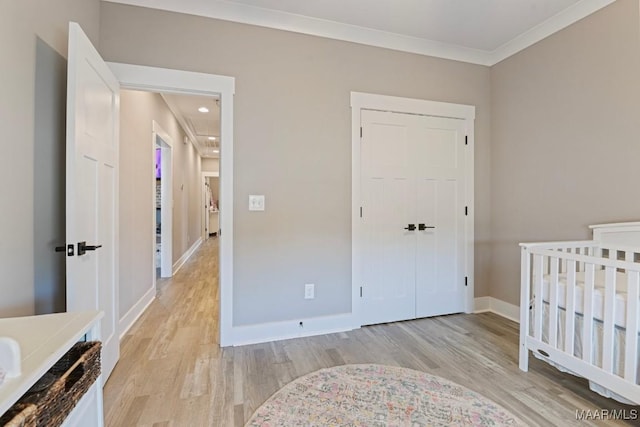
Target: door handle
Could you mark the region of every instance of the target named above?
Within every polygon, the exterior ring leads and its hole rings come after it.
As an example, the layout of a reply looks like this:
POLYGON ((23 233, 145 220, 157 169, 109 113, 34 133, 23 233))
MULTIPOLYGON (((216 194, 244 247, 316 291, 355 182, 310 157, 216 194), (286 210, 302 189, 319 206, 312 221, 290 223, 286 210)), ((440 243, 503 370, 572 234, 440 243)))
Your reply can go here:
POLYGON ((425 224, 421 223, 419 225, 418 223, 418 228, 420 231, 424 231, 426 229, 434 229, 437 227, 433 226, 426 226, 425 224))
POLYGON ((417 228, 416 227, 415 224, 408 224, 408 227, 403 228, 406 230, 413 231, 417 228))
POLYGON ((82 242, 78 242, 77 247, 78 245, 78 251, 77 249, 78 256, 82 256, 83 255, 88 251, 94 251, 102 247, 102 245, 87 245, 85 240, 82 242))

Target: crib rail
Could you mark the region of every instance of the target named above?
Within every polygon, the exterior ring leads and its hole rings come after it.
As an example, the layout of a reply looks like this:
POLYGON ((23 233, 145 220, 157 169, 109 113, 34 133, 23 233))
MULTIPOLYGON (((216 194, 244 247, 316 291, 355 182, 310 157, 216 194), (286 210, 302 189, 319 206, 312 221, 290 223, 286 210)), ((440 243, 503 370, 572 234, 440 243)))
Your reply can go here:
POLYGON ((640 386, 638 382, 638 349, 640 278, 640 248, 611 245, 604 245, 596 241, 521 243, 521 277, 520 370, 528 371, 528 350, 534 351, 573 372, 587 378, 635 403, 640 405, 640 386), (616 320, 622 317, 624 321, 625 350, 622 358, 624 367, 623 372, 614 372, 614 360, 616 320), (603 335, 599 343, 602 356, 601 364, 595 364, 592 355, 594 344, 594 325, 597 320, 596 311, 601 312, 603 335), (574 355, 575 341, 576 315, 582 316, 583 324, 581 335, 583 350, 579 356, 574 355), (601 307, 595 307, 596 275, 604 277, 604 287, 601 307), (625 284, 627 296, 623 313, 617 313, 616 297, 625 284), (560 309, 565 311, 565 322, 560 328, 564 333, 564 341, 561 346, 558 337, 560 309), (578 275, 580 275, 583 288, 581 300, 577 299, 578 275), (548 306, 548 323, 545 329, 543 311, 546 302, 548 306), (530 310, 533 310, 533 325, 530 324, 530 310), (626 283, 618 283, 621 276, 626 283), (560 300, 564 300, 564 307, 560 307, 560 300))

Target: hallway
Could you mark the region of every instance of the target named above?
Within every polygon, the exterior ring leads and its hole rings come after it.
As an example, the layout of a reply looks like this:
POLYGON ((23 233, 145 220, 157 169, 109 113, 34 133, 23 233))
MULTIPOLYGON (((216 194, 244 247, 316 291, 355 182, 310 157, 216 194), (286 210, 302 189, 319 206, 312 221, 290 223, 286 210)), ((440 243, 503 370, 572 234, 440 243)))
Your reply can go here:
POLYGON ((172 279, 158 279, 158 292, 155 300, 123 338, 121 345, 121 358, 104 388, 104 409, 106 426, 152 425, 156 426, 175 425, 227 425, 211 421, 209 414, 214 413, 223 415, 224 402, 231 400, 232 396, 225 396, 232 388, 225 384, 233 369, 218 344, 218 238, 209 238, 172 279), (228 375, 223 376, 223 365, 228 375))

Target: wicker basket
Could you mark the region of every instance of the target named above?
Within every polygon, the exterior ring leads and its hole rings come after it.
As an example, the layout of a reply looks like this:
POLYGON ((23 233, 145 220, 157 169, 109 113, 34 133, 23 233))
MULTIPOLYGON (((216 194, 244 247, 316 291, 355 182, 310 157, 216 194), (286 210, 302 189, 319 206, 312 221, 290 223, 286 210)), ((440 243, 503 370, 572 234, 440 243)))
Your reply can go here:
POLYGON ((32 424, 7 424, 11 427, 25 427, 29 426, 48 427, 56 427, 61 425, 78 402, 95 381, 100 374, 100 356, 101 342, 82 342, 74 345, 17 403, 14 407, 21 405, 36 407, 36 422, 32 424))
POLYGON ((37 414, 37 406, 33 404, 15 403, 0 419, 0 426, 7 427, 35 427, 37 420, 36 416, 37 414))

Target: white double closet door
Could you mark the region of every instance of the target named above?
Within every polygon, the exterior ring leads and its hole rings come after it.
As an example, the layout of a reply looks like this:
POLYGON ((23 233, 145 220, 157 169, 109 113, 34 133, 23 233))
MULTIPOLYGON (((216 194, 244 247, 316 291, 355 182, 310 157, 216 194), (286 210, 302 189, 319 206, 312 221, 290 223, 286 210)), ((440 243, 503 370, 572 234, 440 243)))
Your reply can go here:
POLYGON ((363 284, 362 293, 362 324, 373 324, 462 312, 465 306, 464 248, 465 202, 465 136, 466 124, 464 120, 398 113, 363 110, 361 116, 362 135, 361 142, 361 175, 363 250, 361 255, 363 284))

